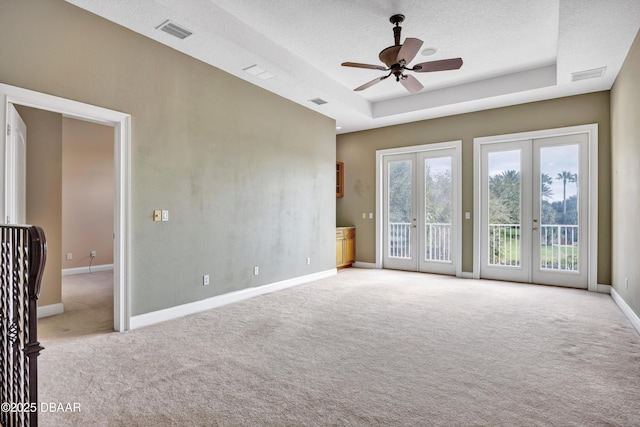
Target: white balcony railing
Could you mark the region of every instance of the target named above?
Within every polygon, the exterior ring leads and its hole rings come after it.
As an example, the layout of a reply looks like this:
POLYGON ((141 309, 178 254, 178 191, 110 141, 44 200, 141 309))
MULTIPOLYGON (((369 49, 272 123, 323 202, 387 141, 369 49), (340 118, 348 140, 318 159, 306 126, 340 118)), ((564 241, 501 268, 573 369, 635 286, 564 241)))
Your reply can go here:
MULTIPOLYGON (((545 224, 540 226, 540 268, 546 270, 578 271, 578 225, 545 224)), ((489 264, 497 266, 508 266, 519 267, 521 263, 521 226, 517 224, 489 224, 489 264)))
POLYGON ((519 267, 521 263, 520 259, 521 247, 520 224, 489 224, 489 250, 488 259, 489 265, 502 266, 519 267))
POLYGON ((540 230, 540 268, 547 270, 578 271, 578 225, 541 225, 540 230))
POLYGON ((425 261, 450 262, 451 260, 451 250, 452 232, 450 223, 425 223, 425 261))
POLYGON ((389 257, 397 258, 412 259, 411 246, 411 223, 389 223, 389 236, 388 243, 389 257))
MULTIPOLYGON (((425 235, 424 241, 425 247, 425 261, 451 262, 451 240, 452 235, 450 223, 426 223, 424 231, 425 235)), ((389 244, 388 248, 389 252, 389 257, 409 259, 412 259, 411 246, 411 223, 389 223, 389 244)))
MULTIPOLYGON (((547 224, 540 227, 540 268, 545 270, 578 271, 578 225, 547 224)), ((521 263, 521 226, 517 224, 489 224, 489 264, 495 266, 519 267, 521 263)), ((451 224, 445 223, 426 223, 424 231, 425 261, 451 262, 451 247, 452 235, 451 224)), ((389 223, 389 257, 408 259, 412 259, 411 238, 411 223, 389 223)))

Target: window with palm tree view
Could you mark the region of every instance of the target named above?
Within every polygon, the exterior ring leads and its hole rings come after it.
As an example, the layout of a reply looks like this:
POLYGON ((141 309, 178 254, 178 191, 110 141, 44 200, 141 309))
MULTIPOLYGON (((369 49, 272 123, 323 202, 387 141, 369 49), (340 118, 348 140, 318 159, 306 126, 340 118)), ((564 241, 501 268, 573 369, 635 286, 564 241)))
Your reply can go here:
MULTIPOLYGON (((578 144, 540 147, 540 189, 540 212, 534 214, 534 218, 541 220, 536 230, 540 233, 540 269, 548 270, 578 271, 578 232, 579 228, 578 177, 578 144)), ((522 246, 521 237, 521 199, 522 195, 520 163, 520 150, 490 153, 489 162, 489 265, 520 266, 522 246)))

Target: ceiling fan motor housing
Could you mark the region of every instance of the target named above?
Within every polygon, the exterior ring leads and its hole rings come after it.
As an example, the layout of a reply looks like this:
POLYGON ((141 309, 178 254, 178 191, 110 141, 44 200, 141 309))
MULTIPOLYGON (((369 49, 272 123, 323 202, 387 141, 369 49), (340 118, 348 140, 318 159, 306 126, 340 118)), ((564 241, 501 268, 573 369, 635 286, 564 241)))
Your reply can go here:
POLYGON ((387 65, 388 68, 393 68, 392 66, 398 63, 397 58, 398 58, 398 54, 402 46, 400 45, 391 46, 386 48, 380 52, 379 57, 380 60, 387 65))

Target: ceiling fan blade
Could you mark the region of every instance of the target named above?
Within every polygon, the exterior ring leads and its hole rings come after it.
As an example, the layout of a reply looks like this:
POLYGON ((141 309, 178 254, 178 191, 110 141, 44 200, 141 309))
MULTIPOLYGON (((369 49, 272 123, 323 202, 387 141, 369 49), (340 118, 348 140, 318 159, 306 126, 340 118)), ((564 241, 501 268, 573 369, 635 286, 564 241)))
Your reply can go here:
POLYGON ((463 62, 461 58, 454 58, 452 59, 424 62, 416 65, 410 70, 417 72, 429 72, 451 70, 459 69, 462 66, 463 62))
POLYGON ((385 75, 387 76, 380 77, 373 80, 358 87, 353 90, 355 91, 361 91, 370 87, 389 77, 389 75, 385 75))
POLYGON ((383 71, 387 71, 388 70, 386 67, 379 65, 364 64, 360 63, 349 62, 345 62, 340 65, 344 66, 369 69, 374 69, 383 71))
POLYGON ((422 90, 424 87, 414 76, 410 75, 405 75, 400 78, 400 83, 411 93, 416 93, 422 90))
POLYGON ((424 41, 414 38, 407 38, 398 53, 397 60, 399 62, 403 60, 405 61, 405 64, 409 64, 415 57, 422 45, 424 41))

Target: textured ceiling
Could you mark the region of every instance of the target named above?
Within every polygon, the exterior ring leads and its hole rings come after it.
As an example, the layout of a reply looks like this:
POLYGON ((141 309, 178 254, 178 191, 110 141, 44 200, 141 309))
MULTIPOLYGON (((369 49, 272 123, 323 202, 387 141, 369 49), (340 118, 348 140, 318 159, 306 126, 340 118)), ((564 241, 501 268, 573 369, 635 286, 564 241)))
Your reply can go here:
POLYGON ((69 2, 335 119, 340 133, 569 95, 610 89, 640 25, 640 0, 352 0, 135 0, 66 0, 69 2), (460 70, 414 74, 426 88, 412 96, 399 83, 390 78, 364 91, 352 92, 353 88, 385 74, 381 71, 342 67, 344 60, 379 65, 378 52, 393 43, 393 32, 389 17, 397 13, 405 14, 401 39, 412 37, 424 40, 423 48, 434 47, 438 52, 426 58, 419 53, 412 63, 461 57, 465 62, 460 70), (179 40, 155 28, 168 18, 195 33, 184 40, 179 40), (571 83, 571 73, 606 66, 604 77, 571 83), (255 64, 274 74, 273 79, 263 80, 242 70, 255 64), (328 104, 317 106, 308 100, 319 97, 328 104))

